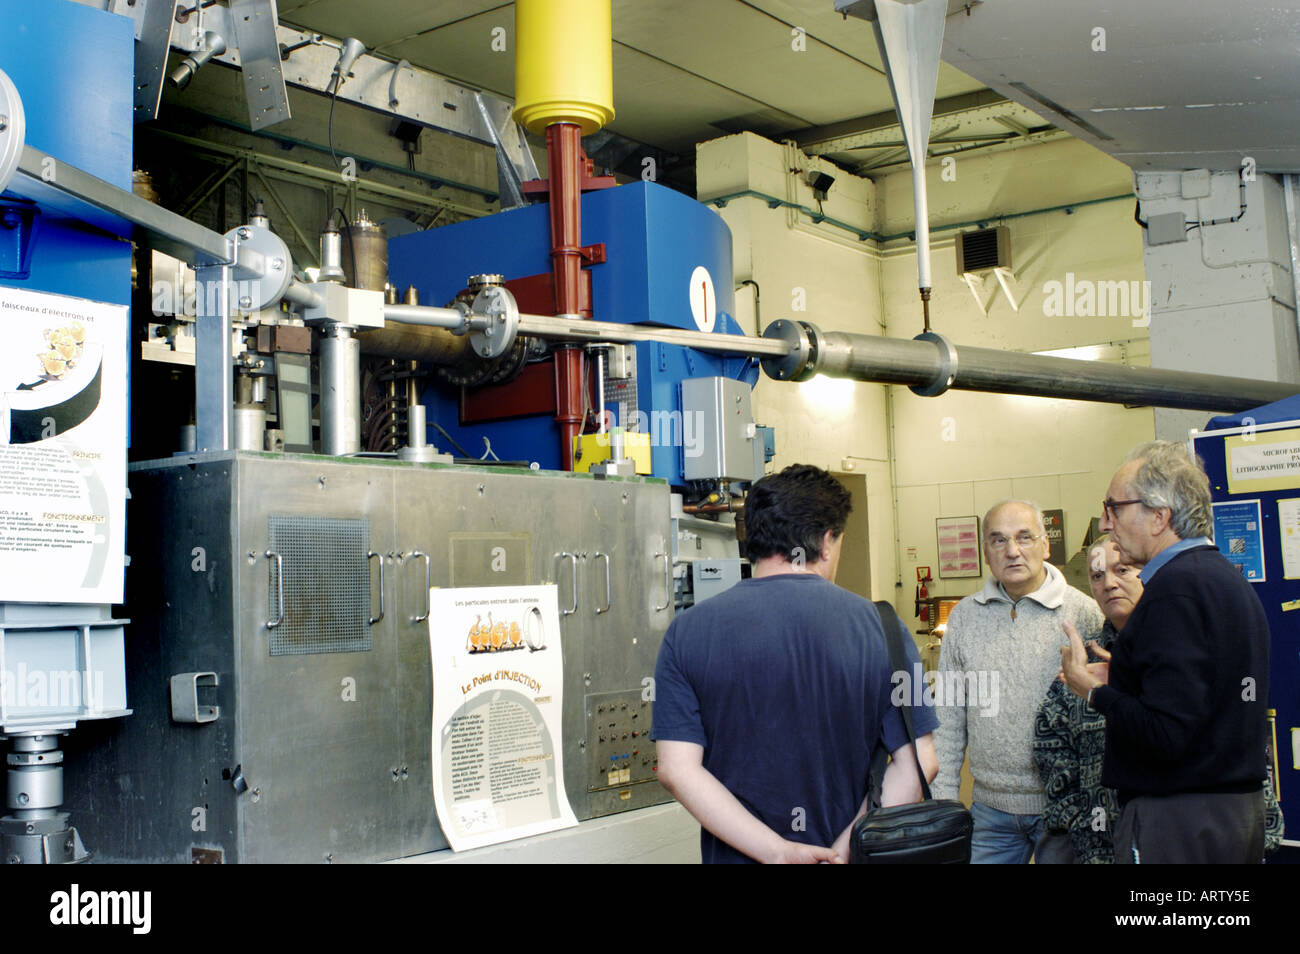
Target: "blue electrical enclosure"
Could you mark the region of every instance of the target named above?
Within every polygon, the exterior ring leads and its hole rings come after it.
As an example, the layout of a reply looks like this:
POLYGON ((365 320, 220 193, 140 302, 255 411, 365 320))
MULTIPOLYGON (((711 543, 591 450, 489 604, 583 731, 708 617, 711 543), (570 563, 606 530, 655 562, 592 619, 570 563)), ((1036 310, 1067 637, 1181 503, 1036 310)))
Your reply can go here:
MULTIPOLYGON (((13 82, 21 98, 25 114, 27 144, 125 190, 131 190, 133 115, 134 32, 131 19, 64 0, 0 0, 0 67, 13 82)), ((0 268, 5 274, 0 284, 119 304, 130 304, 130 243, 103 234, 24 201, 13 182, 0 201, 0 232, 26 231, 25 235, 0 235, 0 268)), ((57 162, 48 173, 57 177, 57 162)))
MULTIPOLYGON (((1300 396, 1252 410, 1211 420, 1206 432, 1195 434, 1193 442, 1209 477, 1214 505, 1215 543, 1228 559, 1238 565, 1255 590, 1267 614, 1272 638, 1268 709, 1275 711, 1270 728, 1274 754, 1269 766, 1286 822, 1286 837, 1294 845, 1300 832, 1300 683, 1300 396)), ((1287 860, 1296 860, 1300 852, 1290 846, 1287 860)))
MULTIPOLYGON (((591 267, 593 319, 610 322, 647 324, 735 334, 731 235, 719 215, 692 199, 654 183, 641 182, 588 193, 582 199, 582 244, 606 246, 606 262, 591 267), (702 276, 701 267, 712 281, 714 314, 698 319, 690 298, 702 276)), ((549 208, 542 203, 394 239, 389 244, 389 270, 394 287, 416 286, 423 304, 445 305, 464 287, 469 274, 497 272, 509 280, 551 272, 549 208)), ((680 381, 690 377, 722 376, 756 382, 758 363, 747 357, 726 357, 671 345, 643 343, 637 345, 637 406, 642 413, 681 414, 680 381)), ((444 389, 431 389, 424 396, 431 421, 439 424, 467 449, 481 451, 486 436, 500 458, 534 460, 547 470, 561 467, 557 430, 552 418, 545 415, 460 427, 456 397, 444 389)), ((676 484, 683 483, 680 441, 655 441, 652 450, 652 474, 676 484)))

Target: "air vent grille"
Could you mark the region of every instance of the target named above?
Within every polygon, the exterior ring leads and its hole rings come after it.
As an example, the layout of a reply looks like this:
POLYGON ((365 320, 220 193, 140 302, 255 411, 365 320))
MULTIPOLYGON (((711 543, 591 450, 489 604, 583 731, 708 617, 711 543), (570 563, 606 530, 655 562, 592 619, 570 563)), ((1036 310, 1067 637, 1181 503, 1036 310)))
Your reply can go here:
MULTIPOLYGON (((284 620, 270 632, 269 651, 271 656, 366 651, 371 649, 369 620, 370 608, 369 521, 281 515, 270 515, 268 522, 269 550, 281 556, 283 564, 284 620)), ((268 603, 269 619, 278 615, 279 596, 273 571, 268 603)))
POLYGON ((1009 229, 1005 226, 958 233, 956 244, 958 274, 974 273, 999 268, 1011 268, 1009 229))

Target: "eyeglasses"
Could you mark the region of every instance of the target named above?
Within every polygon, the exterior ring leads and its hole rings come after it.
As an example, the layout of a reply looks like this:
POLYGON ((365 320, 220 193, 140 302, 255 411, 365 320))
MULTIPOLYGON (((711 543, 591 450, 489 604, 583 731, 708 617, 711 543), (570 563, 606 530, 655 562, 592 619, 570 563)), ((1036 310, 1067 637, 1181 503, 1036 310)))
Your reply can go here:
POLYGON ((1024 549, 1041 539, 1041 535, 1033 535, 1026 531, 1018 534, 1013 538, 1008 538, 1000 534, 990 535, 987 539, 987 545, 991 548, 998 551, 1005 550, 1013 539, 1019 548, 1024 549))
POLYGON ((1139 499, 1122 500, 1116 501, 1108 498, 1102 501, 1103 509, 1103 514, 1109 514, 1110 519, 1114 520, 1117 519, 1116 509, 1120 507, 1143 502, 1139 499))

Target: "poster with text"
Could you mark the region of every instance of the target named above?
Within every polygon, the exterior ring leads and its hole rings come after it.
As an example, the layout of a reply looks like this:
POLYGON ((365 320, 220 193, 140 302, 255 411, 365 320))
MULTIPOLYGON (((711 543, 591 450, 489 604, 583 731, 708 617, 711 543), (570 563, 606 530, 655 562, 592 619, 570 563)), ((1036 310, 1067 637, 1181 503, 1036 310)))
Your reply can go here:
POLYGON ((565 791, 562 743, 563 670, 556 586, 532 586, 431 589, 429 631, 433 680, 432 758, 435 807, 444 833, 453 850, 461 851, 577 825, 565 791))
POLYGON ((5 328, 5 348, 0 353, 0 601, 98 603, 122 602, 123 593, 126 450, 127 308, 123 306, 0 286, 0 324, 5 328))
POLYGON ((1259 499, 1243 501, 1212 503, 1214 542, 1223 555, 1239 570, 1247 581, 1254 583, 1266 581, 1261 520, 1261 503, 1259 499))

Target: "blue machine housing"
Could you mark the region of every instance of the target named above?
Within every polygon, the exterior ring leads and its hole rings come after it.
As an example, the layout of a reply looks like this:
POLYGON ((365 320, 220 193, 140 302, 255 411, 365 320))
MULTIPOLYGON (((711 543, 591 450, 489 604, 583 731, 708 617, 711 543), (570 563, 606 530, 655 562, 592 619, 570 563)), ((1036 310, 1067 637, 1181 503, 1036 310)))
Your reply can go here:
MULTIPOLYGON (((584 194, 582 201, 582 244, 606 244, 606 263, 591 266, 593 317, 599 321, 658 325, 698 331, 688 299, 695 268, 706 267, 714 283, 717 316, 713 333, 741 334, 732 316, 734 301, 731 234, 718 214, 688 197, 653 183, 641 182, 584 194)), ((394 287, 416 286, 424 304, 444 305, 464 288, 469 274, 500 273, 508 280, 551 272, 549 211, 543 203, 390 240, 389 269, 394 287)), ((756 383, 759 364, 750 357, 727 357, 673 345, 642 343, 637 345, 637 406, 643 413, 681 414, 680 381, 692 377, 722 376, 756 383)), ((463 427, 459 424, 458 395, 433 387, 424 394, 430 420, 438 423, 468 450, 481 450, 486 436, 499 458, 531 460, 548 469, 560 468, 558 429, 549 414, 463 427)), ((652 449, 652 474, 676 484, 684 484, 679 426, 675 443, 656 442, 652 449)))
MULTIPOLYGON (((130 190, 132 162, 134 33, 131 19, 64 0, 46 0, 36 5, 27 0, 0 0, 0 68, 11 78, 24 104, 27 144, 125 190, 130 190)), ((0 205, 12 211, 10 222, 18 215, 32 220, 26 236, 5 244, 0 268, 7 273, 4 285, 120 304, 130 304, 130 243, 96 231, 51 209, 34 207, 17 194, 16 182, 0 201, 0 205)))

